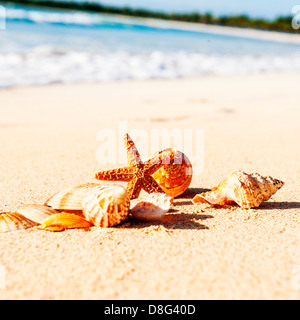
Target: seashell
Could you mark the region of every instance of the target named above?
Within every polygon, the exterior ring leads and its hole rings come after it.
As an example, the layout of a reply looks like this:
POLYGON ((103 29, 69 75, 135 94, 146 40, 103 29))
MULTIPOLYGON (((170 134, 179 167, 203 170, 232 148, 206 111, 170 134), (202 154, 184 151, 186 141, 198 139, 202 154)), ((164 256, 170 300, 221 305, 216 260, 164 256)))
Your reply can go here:
POLYGON ((62 231, 66 229, 79 228, 87 228, 93 225, 91 223, 85 219, 77 215, 69 213, 63 212, 52 215, 48 216, 42 223, 41 225, 41 229, 55 232, 58 231, 62 231))
POLYGON ((110 227, 118 224, 122 222, 127 216, 129 212, 130 200, 128 196, 127 190, 123 187, 119 185, 99 185, 92 189, 83 201, 82 204, 83 214, 85 218, 96 226, 101 227, 110 227))
POLYGON ((173 202, 173 198, 168 195, 164 193, 151 193, 145 198, 140 200, 131 210, 132 215, 137 219, 147 221, 158 221, 162 220, 165 215, 169 210, 173 202))
POLYGON ((61 210, 82 210, 82 202, 83 200, 87 195, 91 189, 99 185, 100 184, 94 183, 88 183, 77 186, 68 188, 67 188, 63 190, 56 194, 46 201, 44 205, 47 206, 54 208, 52 209, 61 210))
POLYGON ((263 201, 267 201, 274 194, 284 185, 284 182, 273 178, 269 176, 268 177, 264 177, 256 173, 254 174, 247 174, 242 171, 236 171, 226 178, 216 187, 212 189, 212 191, 196 195, 193 199, 193 203, 198 203, 205 202, 216 205, 225 205, 234 202, 243 208, 247 208, 258 207, 263 201))
POLYGON ((37 223, 29 219, 18 213, 1 213, 0 216, 0 233, 8 232, 30 228, 37 225, 37 223))
POLYGON ((50 215, 57 214, 58 212, 52 208, 41 205, 33 204, 28 204, 30 205, 25 205, 21 207, 21 208, 16 211, 20 214, 21 214, 27 218, 38 223, 39 224, 41 224, 43 220, 44 220, 50 215))
POLYGON ((193 173, 192 165, 191 163, 185 154, 173 148, 167 148, 157 153, 150 161, 156 161, 155 159, 163 157, 163 163, 167 157, 169 160, 158 170, 153 174, 153 177, 163 190, 167 194, 173 198, 178 196, 185 192, 185 191, 189 186, 191 182, 193 173))

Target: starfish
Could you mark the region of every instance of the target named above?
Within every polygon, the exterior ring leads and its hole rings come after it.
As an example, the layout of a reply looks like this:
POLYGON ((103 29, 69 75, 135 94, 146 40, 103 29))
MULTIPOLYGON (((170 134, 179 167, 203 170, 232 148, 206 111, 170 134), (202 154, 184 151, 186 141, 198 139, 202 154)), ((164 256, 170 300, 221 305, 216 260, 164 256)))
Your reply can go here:
POLYGON ((163 166, 164 162, 163 156, 159 153, 154 157, 145 162, 141 161, 140 155, 133 141, 128 134, 125 134, 123 138, 127 153, 127 157, 129 166, 127 167, 119 168, 111 170, 103 171, 96 173, 95 178, 99 180, 114 181, 119 181, 128 182, 127 189, 130 199, 134 199, 138 197, 142 189, 149 193, 157 192, 164 193, 162 189, 152 176, 155 172, 163 166))

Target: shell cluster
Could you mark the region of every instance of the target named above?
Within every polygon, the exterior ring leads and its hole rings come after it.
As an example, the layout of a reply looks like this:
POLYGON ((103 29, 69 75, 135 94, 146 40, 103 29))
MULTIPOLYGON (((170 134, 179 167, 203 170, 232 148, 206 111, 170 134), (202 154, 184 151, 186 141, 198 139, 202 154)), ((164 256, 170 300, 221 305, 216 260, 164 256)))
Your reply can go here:
MULTIPOLYGON (((43 230, 58 231, 74 228, 88 228, 92 226, 103 227, 111 227, 122 223, 131 213, 134 218, 146 221, 160 221, 170 209, 174 198, 182 194, 190 185, 193 173, 192 165, 186 155, 175 149, 169 148, 160 151, 147 161, 146 165, 155 164, 149 175, 147 182, 160 186, 155 189, 146 189, 150 194, 144 198, 139 198, 131 201, 130 193, 123 186, 109 183, 88 183, 64 189, 51 197, 42 205, 33 204, 25 205, 15 212, 11 213, 7 212, 0 213, 0 233, 30 228, 36 226, 43 230)), ((235 203, 244 208, 258 207, 262 202, 266 201, 282 187, 285 183, 269 176, 264 177, 256 173, 248 174, 242 171, 235 171, 227 177, 209 192, 198 194, 193 199, 193 203, 208 203, 212 205, 226 205, 235 203)), ((137 149, 131 148, 134 143, 127 137, 129 149, 134 160, 139 159, 137 149)), ((128 169, 128 175, 135 173, 131 165, 128 169)), ((134 163, 130 156, 129 163, 134 163)))
POLYGON ((242 171, 235 171, 226 178, 216 187, 212 189, 212 191, 196 195, 193 199, 193 203, 198 203, 205 202, 214 205, 223 205, 230 204, 233 202, 244 208, 250 208, 257 207, 264 201, 268 201, 273 194, 275 194, 285 183, 269 176, 268 177, 264 177, 256 173, 254 174, 248 174, 242 171))
MULTIPOLYGON (((100 184, 89 183, 65 189, 54 195, 43 205, 31 204, 23 206, 16 213, 4 213, 0 214, 0 232, 6 232, 25 229, 40 225, 40 229, 51 231, 62 231, 66 229, 79 228, 87 228, 92 226, 103 227, 111 227, 119 224, 123 222, 129 214, 130 210, 130 200, 126 189, 122 185, 100 184)), ((154 221, 161 220, 172 204, 173 198, 165 194, 154 193, 149 195, 146 199, 138 199, 135 207, 132 211, 133 216, 137 219, 149 221, 154 221)))

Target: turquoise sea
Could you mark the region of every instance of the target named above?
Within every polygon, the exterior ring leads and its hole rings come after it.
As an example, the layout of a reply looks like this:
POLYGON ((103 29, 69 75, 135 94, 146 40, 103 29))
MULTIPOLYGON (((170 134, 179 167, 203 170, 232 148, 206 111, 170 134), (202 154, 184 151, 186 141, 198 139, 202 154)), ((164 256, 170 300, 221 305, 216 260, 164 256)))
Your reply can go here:
POLYGON ((10 5, 5 7, 6 15, 6 30, 0 30, 0 88, 21 85, 39 85, 53 83, 62 83, 90 81, 112 81, 128 79, 167 79, 189 77, 199 77, 213 74, 220 75, 243 74, 266 72, 295 72, 300 70, 300 45, 214 34, 207 32, 200 32, 175 29, 169 26, 167 22, 156 23, 151 24, 130 18, 71 11, 30 8, 10 5))

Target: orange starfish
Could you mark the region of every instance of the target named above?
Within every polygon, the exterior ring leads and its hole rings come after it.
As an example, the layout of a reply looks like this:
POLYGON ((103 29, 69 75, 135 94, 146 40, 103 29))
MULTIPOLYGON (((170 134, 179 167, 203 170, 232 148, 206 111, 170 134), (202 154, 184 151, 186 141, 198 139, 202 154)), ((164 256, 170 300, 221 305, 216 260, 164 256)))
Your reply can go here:
POLYGON ((131 199, 139 198, 138 197, 142 189, 149 193, 156 192, 165 193, 162 189, 154 179, 152 175, 166 163, 170 159, 163 159, 164 155, 159 153, 153 158, 145 162, 141 160, 139 153, 133 141, 128 134, 124 134, 124 141, 127 152, 127 157, 129 166, 127 167, 104 171, 96 172, 95 178, 99 180, 119 181, 128 182, 127 190, 130 198, 131 199))

